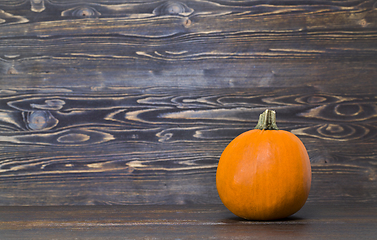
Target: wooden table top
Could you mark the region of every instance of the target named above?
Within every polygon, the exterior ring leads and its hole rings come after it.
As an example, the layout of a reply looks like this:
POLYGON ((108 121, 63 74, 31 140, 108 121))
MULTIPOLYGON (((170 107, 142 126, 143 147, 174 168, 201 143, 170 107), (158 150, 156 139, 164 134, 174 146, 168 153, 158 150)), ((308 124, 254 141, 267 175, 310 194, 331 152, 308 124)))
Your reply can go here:
POLYGON ((170 205, 126 206, 67 206, 45 207, 0 207, 0 236, 4 239, 353 239, 376 239, 377 233, 377 205, 356 203, 340 205, 324 204, 307 204, 297 213, 286 219, 274 221, 247 221, 237 217, 230 212, 222 205, 170 205))

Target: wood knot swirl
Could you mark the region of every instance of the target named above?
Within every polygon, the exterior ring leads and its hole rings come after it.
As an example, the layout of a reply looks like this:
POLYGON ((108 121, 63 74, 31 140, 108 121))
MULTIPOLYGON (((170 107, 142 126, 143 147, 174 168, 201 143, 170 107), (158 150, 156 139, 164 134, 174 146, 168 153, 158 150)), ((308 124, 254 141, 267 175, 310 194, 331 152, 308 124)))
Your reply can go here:
POLYGON ((37 111, 25 112, 23 113, 23 117, 26 124, 26 127, 31 130, 46 130, 51 129, 57 125, 59 121, 48 111, 38 110, 37 111))
POLYGON ((346 103, 327 104, 312 109, 304 113, 301 113, 300 116, 327 120, 336 121, 348 122, 355 121, 364 121, 373 118, 377 116, 377 109, 374 104, 364 102, 358 103, 344 102, 346 103))
POLYGON ((157 15, 155 16, 168 15, 176 15, 187 16, 193 13, 195 11, 186 5, 180 2, 175 2, 169 1, 159 6, 153 10, 153 14, 157 15))
POLYGON ((302 128, 293 130, 292 133, 299 135, 303 135, 307 136, 314 137, 326 140, 341 141, 347 141, 359 139, 365 139, 374 137, 376 134, 376 128, 372 126, 368 125, 354 124, 347 124, 339 123, 337 124, 332 123, 328 124, 322 124, 311 127, 302 128))
POLYGON ((334 107, 334 110, 337 115, 342 116, 348 117, 361 115, 363 111, 363 107, 361 105, 357 104, 353 104, 349 103, 351 104, 339 104, 334 107))
POLYGON ((295 100, 295 102, 303 104, 316 104, 314 105, 320 104, 324 104, 335 103, 343 101, 343 100, 341 97, 333 96, 318 94, 314 94, 312 95, 308 95, 297 97, 295 100))
POLYGON ((79 6, 74 8, 68 9, 66 10, 61 13, 61 16, 71 16, 81 18, 91 18, 98 17, 102 14, 94 8, 89 6, 79 6))
POLYGON ((85 134, 79 133, 71 133, 64 135, 61 136, 56 140, 60 143, 65 143, 69 144, 76 143, 86 142, 86 141, 90 140, 90 136, 85 134))
POLYGON ((56 99, 48 99, 42 104, 32 103, 29 105, 33 108, 41 109, 46 110, 58 110, 62 109, 62 108, 65 103, 65 101, 64 100, 56 99))

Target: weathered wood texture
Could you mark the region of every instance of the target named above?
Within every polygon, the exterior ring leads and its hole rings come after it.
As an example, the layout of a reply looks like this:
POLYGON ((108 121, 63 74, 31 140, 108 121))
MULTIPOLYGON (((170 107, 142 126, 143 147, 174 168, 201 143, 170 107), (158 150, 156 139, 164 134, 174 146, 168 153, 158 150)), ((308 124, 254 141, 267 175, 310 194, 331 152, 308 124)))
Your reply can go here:
POLYGON ((0 205, 52 205, 220 203, 215 186, 215 175, 218 159, 225 146, 240 133, 255 126, 259 114, 266 108, 276 109, 279 127, 297 134, 307 147, 313 167, 313 183, 308 202, 376 202, 377 196, 377 94, 377 4, 375 0, 345 1, 229 1, 225 0, 151 1, 119 1, 7 0, 0 3, 0 205))
POLYGON ((247 221, 235 216, 222 205, 171 205, 163 206, 159 205, 147 206, 62 206, 40 207, 36 206, 20 207, 0 207, 0 235, 6 240, 81 239, 165 239, 280 239, 297 239, 320 240, 324 239, 341 240, 375 240, 377 232, 377 209, 375 205, 361 203, 357 205, 345 205, 333 204, 319 205, 307 204, 296 214, 288 218, 275 221, 247 221))

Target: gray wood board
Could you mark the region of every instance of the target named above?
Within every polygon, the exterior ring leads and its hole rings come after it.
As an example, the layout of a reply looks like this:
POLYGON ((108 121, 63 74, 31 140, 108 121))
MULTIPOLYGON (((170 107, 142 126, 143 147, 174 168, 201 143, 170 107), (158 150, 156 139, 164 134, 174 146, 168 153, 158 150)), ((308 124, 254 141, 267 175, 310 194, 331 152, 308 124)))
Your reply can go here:
POLYGON ((0 205, 36 205, 220 203, 215 186, 215 175, 217 163, 223 149, 237 135, 254 127, 259 114, 267 108, 277 110, 278 126, 299 136, 307 147, 313 167, 313 184, 309 202, 336 201, 375 202, 377 198, 376 167, 376 90, 377 58, 376 1, 182 1, 178 2, 150 1, 24 1, 0 2, 0 205))

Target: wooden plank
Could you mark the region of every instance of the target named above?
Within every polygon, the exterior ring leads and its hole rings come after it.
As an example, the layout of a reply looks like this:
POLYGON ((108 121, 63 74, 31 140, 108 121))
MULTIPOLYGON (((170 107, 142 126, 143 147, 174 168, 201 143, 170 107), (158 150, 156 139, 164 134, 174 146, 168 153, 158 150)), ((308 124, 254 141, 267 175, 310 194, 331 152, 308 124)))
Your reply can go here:
POLYGON ((314 176, 312 201, 345 201, 349 200, 374 201, 376 192, 375 154, 374 149, 376 133, 375 123, 376 116, 373 95, 327 95, 316 92, 300 94, 304 89, 290 90, 288 96, 285 89, 229 90, 225 96, 222 89, 207 89, 195 92, 163 89, 141 89, 131 88, 115 95, 111 89, 108 95, 104 92, 78 90, 79 94, 75 94, 73 90, 48 94, 35 90, 17 90, 2 99, 3 105, 8 107, 2 111, 3 116, 1 142, 2 162, 1 166, 2 192, 2 204, 9 205, 99 204, 182 203, 204 203, 219 202, 214 181, 217 162, 222 151, 231 139, 256 124, 258 116, 266 107, 278 110, 278 127, 296 133, 306 144, 313 166, 314 176), (321 195, 321 191, 330 191, 333 195, 321 195))
POLYGON ((0 207, 0 235, 7 239, 120 239, 253 239, 359 239, 375 239, 377 226, 377 212, 376 205, 357 204, 357 205, 348 204, 349 205, 305 205, 303 209, 294 215, 286 219, 274 221, 245 221, 235 216, 221 205, 150 206, 95 206, 45 207, 0 207))

